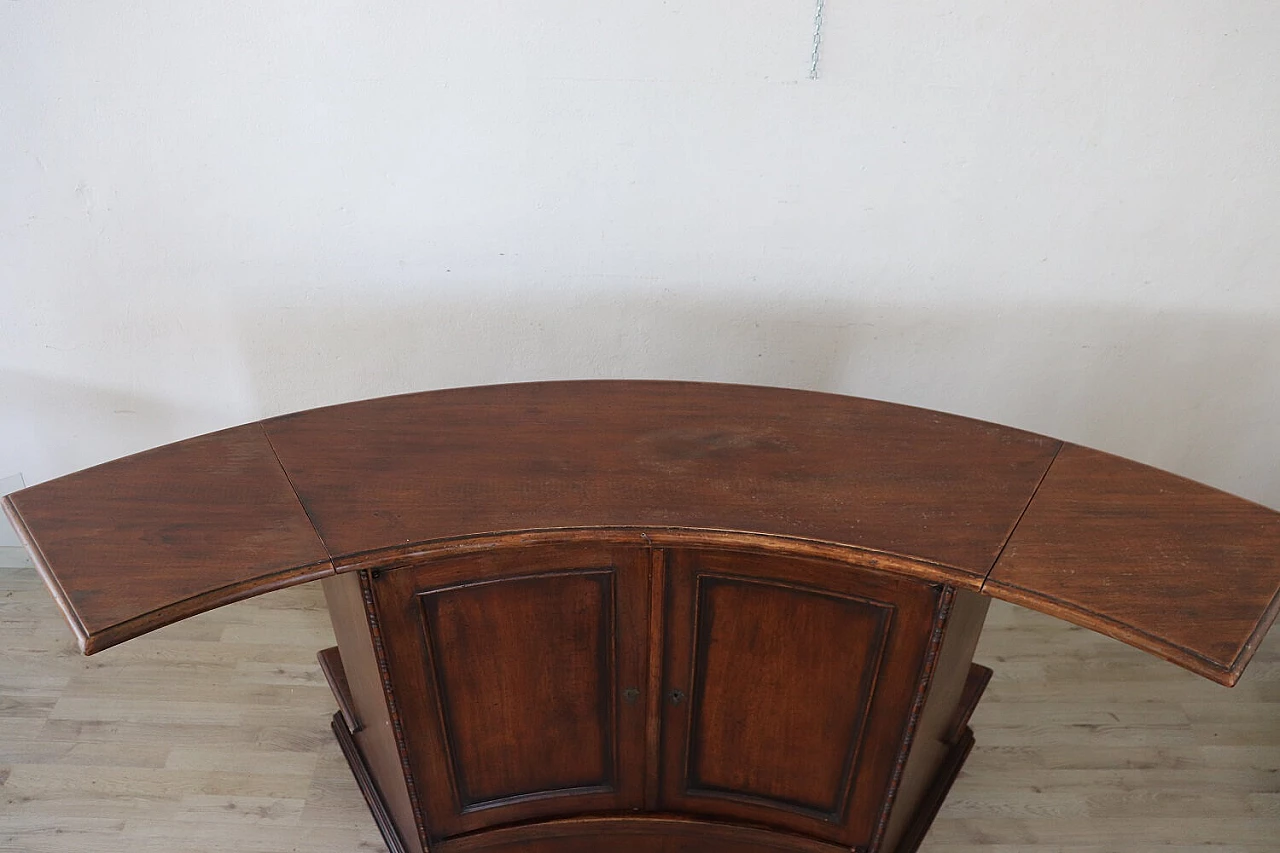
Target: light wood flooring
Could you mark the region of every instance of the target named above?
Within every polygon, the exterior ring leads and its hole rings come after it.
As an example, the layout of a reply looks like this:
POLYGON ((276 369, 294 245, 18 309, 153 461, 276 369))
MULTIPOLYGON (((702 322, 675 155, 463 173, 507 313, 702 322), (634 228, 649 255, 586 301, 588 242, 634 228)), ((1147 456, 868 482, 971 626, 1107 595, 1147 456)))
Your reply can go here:
MULTIPOLYGON (((313 656, 333 641, 320 590, 314 585, 277 592, 200 616, 89 658, 79 657, 69 630, 31 567, 0 567, 0 851, 76 853, 209 853, 213 851, 347 853, 385 849, 328 728, 334 704, 313 656)), ((1037 614, 996 602, 977 658, 997 673, 972 723, 979 742, 921 853, 1097 853, 1117 851, 1280 851, 1280 631, 1272 633, 1239 686, 1229 691, 1110 640, 1037 614)), ((17 563, 13 549, 0 549, 0 562, 17 563)))

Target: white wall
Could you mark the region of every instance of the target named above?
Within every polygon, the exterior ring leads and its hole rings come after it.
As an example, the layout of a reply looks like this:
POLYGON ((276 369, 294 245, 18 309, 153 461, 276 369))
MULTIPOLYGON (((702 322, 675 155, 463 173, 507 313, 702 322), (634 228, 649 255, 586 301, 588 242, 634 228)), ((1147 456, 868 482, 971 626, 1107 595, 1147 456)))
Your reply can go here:
POLYGON ((1280 112, 1280 6, 1262 0, 1222 3, 1171 0, 828 2, 821 79, 807 80, 813 6, 809 0, 417 2, 216 0, 83 2, 0 3, 0 477, 21 471, 29 484, 162 442, 292 409, 406 390, 540 378, 615 376, 717 379, 836 390, 955 411, 1076 440, 1160 465, 1280 508, 1280 112))

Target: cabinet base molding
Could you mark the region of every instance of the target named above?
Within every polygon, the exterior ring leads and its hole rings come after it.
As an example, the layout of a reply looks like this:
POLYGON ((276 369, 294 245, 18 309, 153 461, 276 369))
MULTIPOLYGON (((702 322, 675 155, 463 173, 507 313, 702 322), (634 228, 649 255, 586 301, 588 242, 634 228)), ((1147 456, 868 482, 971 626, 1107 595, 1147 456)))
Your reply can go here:
POLYGON ((332 717, 331 726, 334 735, 390 853, 408 853, 391 818, 389 809, 353 734, 360 729, 352 710, 354 703, 337 646, 321 650, 317 655, 322 671, 341 710, 332 717))
POLYGON ((331 728, 376 824, 390 853, 407 853, 407 852, 391 819, 387 806, 350 731, 341 713, 335 713, 331 723, 331 728))
POLYGON ((331 728, 361 792, 390 853, 407 853, 391 820, 386 804, 371 775, 357 744, 353 738, 341 713, 335 713, 331 723, 331 728))
POLYGON ((641 816, 602 816, 554 820, 524 825, 492 829, 439 842, 433 846, 433 853, 577 853, 597 853, 602 850, 618 853, 850 853, 848 848, 774 830, 657 814, 641 816))
POLYGON ((954 743, 936 774, 924 798, 913 817, 895 853, 916 853, 931 826, 975 743, 972 729, 966 726, 958 740, 954 743))
POLYGON ((915 853, 926 836, 970 753, 975 743, 974 733, 968 724, 990 681, 993 671, 988 667, 970 663, 953 721, 944 740, 948 747, 911 815, 892 853, 915 853))
POLYGON ((362 728, 354 711, 354 705, 348 680, 341 659, 339 648, 334 646, 317 652, 317 658, 322 672, 338 704, 340 713, 350 734, 354 734, 362 728))

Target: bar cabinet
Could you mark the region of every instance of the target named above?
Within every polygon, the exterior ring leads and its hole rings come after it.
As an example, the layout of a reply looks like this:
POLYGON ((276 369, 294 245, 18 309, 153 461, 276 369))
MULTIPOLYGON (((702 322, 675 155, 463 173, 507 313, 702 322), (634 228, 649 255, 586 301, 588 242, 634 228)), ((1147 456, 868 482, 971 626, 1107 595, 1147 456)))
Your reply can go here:
POLYGON ((227 602, 298 583, 321 581, 338 644, 318 655, 336 700, 333 730, 392 852, 621 853, 911 853, 921 841, 975 741, 968 721, 992 673, 972 660, 990 598, 1006 599, 1112 636, 1227 686, 1236 682, 1280 608, 1280 514, 1194 482, 1094 450, 990 423, 890 403, 778 388, 653 381, 582 381, 493 386, 409 394, 301 412, 178 442, 26 489, 3 502, 86 655, 227 602))

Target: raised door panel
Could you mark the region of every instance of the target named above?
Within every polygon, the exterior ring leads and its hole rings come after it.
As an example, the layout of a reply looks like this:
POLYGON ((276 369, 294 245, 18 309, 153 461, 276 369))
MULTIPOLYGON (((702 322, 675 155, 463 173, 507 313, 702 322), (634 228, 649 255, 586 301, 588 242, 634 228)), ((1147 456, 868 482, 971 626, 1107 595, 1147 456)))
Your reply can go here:
POLYGON ((700 578, 698 593, 701 605, 696 642, 698 676, 693 682, 688 783, 693 788, 800 810, 824 818, 840 814, 849 789, 871 691, 879 671, 892 609, 880 603, 781 582, 711 575, 700 578), (833 654, 833 649, 857 649, 853 654, 833 654))
POLYGON ((648 559, 644 549, 559 547, 453 559, 381 573, 374 586, 408 762, 429 835, 441 837, 531 818, 638 807, 643 800, 647 581, 648 559))
POLYGON ((881 828, 895 768, 905 754, 908 721, 922 685, 925 662, 942 594, 936 587, 899 580, 834 563, 719 551, 672 551, 668 561, 670 619, 666 635, 666 675, 662 745, 662 806, 684 812, 767 824, 869 850, 881 828))

